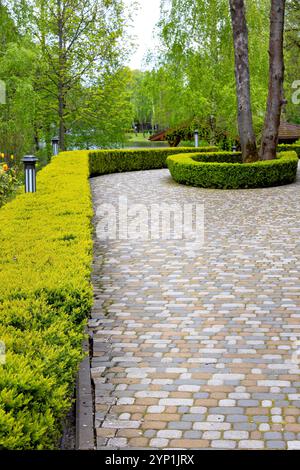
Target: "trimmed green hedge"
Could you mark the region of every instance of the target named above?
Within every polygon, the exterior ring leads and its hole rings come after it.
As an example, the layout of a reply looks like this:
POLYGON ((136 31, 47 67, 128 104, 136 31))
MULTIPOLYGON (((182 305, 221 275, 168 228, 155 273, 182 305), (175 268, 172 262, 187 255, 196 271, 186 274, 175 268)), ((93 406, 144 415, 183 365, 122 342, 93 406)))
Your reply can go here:
POLYGON ((222 152, 218 153, 203 155, 199 154, 187 155, 189 154, 168 156, 167 162, 169 170, 174 180, 179 183, 207 188, 234 189, 243 188, 251 188, 275 186, 287 184, 294 182, 296 178, 298 159, 295 152, 284 152, 279 154, 277 159, 244 164, 240 162, 241 158, 239 153, 231 153, 222 152), (234 163, 238 158, 239 162, 234 163))
POLYGON ((52 449, 58 445, 63 419, 70 408, 77 369, 83 355, 82 348, 84 325, 90 311, 93 297, 90 280, 92 257, 92 229, 91 220, 93 215, 88 178, 88 152, 69 152, 55 157, 50 164, 37 174, 37 194, 21 194, 0 209, 0 247, 0 340, 6 349, 6 362, 0 365, 0 449, 52 449))
POLYGON ((291 151, 295 151, 300 159, 300 144, 281 144, 279 145, 278 146, 278 152, 291 151))
POLYGON ((204 154, 193 154, 191 157, 194 161, 199 162, 203 162, 230 163, 242 163, 242 156, 241 152, 235 152, 231 153, 227 152, 210 152, 212 153, 204 154))
MULTIPOLYGON (((90 176, 102 175, 110 173, 133 171, 156 169, 167 168, 166 161, 168 156, 181 153, 195 153, 195 148, 180 148, 176 149, 172 148, 158 148, 160 149, 122 150, 101 150, 88 153, 89 155, 90 176)), ((199 147, 198 152, 209 152, 216 151, 218 147, 199 147)))

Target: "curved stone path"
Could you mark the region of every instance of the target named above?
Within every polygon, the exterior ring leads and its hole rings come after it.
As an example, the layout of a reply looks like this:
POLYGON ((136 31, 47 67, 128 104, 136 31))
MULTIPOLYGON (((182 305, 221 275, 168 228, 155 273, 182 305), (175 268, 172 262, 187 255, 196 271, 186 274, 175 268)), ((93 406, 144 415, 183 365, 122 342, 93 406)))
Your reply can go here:
POLYGON ((181 186, 172 181, 167 170, 155 170, 102 176, 91 180, 95 210, 103 203, 117 203, 119 195, 127 195, 129 203, 143 203, 148 206, 153 203, 196 202, 205 206, 205 243, 194 258, 187 257, 182 240, 163 240, 139 241, 130 240, 96 241, 94 268, 95 304, 89 326, 93 341, 92 375, 95 388, 95 427, 98 449, 106 448, 255 449, 300 449, 300 381, 297 351, 300 345, 300 296, 300 200, 299 183, 276 188, 230 191, 210 190, 181 186))

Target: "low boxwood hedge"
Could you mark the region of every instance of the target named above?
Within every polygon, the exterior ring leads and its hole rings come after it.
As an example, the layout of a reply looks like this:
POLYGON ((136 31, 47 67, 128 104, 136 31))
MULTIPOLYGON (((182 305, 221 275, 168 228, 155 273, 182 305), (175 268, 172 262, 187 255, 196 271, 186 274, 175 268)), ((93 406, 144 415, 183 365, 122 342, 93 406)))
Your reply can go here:
POLYGON ((88 152, 71 152, 54 157, 51 164, 38 173, 37 182, 38 192, 34 194, 20 194, 16 199, 2 207, 0 211, 0 265, 0 340, 6 349, 6 360, 2 354, 0 366, 0 449, 51 449, 57 446, 64 417, 70 408, 77 369, 82 357, 82 345, 84 326, 92 305, 92 291, 90 280, 92 257, 92 230, 91 219, 93 215, 88 178, 88 152))
POLYGON ((281 152, 276 159, 267 161, 260 161, 253 163, 241 163, 241 155, 238 153, 221 152, 204 155, 200 154, 185 155, 173 155, 168 157, 167 162, 169 170, 174 180, 178 183, 208 188, 232 189, 266 187, 288 184, 295 182, 298 162, 298 158, 295 152, 281 152))
MULTIPOLYGON (((176 149, 172 148, 158 148, 160 149, 120 150, 102 150, 90 152, 89 156, 90 174, 91 176, 102 175, 110 173, 133 171, 156 169, 167 168, 166 161, 168 156, 181 153, 195 153, 195 148, 180 148, 176 149)), ((217 147, 199 147, 198 152, 204 152, 206 153, 216 151, 217 147)))
POLYGON ((300 159, 300 144, 281 144, 279 145, 278 146, 278 152, 289 151, 295 151, 300 159))

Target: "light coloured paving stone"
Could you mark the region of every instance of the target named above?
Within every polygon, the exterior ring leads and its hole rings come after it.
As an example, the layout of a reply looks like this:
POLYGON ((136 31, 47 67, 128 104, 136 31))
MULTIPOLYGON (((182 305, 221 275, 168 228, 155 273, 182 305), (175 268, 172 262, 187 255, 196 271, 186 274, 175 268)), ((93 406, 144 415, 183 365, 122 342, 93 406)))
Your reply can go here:
POLYGON ((207 408, 205 407, 193 407, 193 405, 190 409, 190 413, 199 414, 203 414, 207 413, 207 408))
POLYGON ((200 391, 200 386, 194 385, 180 385, 178 388, 179 391, 187 392, 191 392, 191 393, 200 391))
POLYGON ((264 442, 259 440, 243 440, 239 441, 238 445, 240 449, 263 449, 264 447, 264 442))
POLYGON ((289 381, 277 380, 258 380, 258 386, 265 387, 290 387, 291 383, 289 381))
POLYGON ((272 422, 275 423, 282 423, 283 421, 283 420, 282 416, 278 415, 273 415, 271 418, 272 422))
POLYGON ((138 398, 159 398, 168 397, 169 393, 168 392, 158 391, 142 391, 135 393, 135 395, 138 398))
POLYGON ((108 421, 104 421, 102 425, 103 428, 128 429, 139 428, 140 424, 140 421, 136 421, 116 420, 106 420, 108 421))
POLYGON ((192 399, 180 398, 164 398, 159 400, 159 406, 192 406, 194 402, 193 401, 192 399))
POLYGON ((289 441, 287 442, 288 450, 300 450, 300 440, 296 441, 289 441))
POLYGON ((135 401, 134 398, 128 397, 123 397, 117 400, 117 405, 132 405, 134 402, 135 401))
POLYGON ((269 431, 270 429, 270 425, 266 423, 263 423, 259 425, 259 431, 264 432, 269 431))
POLYGON ((163 413, 165 410, 165 406, 149 406, 147 409, 147 413, 163 413))
POLYGON ((167 447, 169 442, 168 439, 160 438, 154 438, 150 440, 150 447, 159 448, 163 448, 167 447))
POLYGON ((158 438, 162 438, 171 439, 181 438, 182 434, 182 431, 174 430, 160 430, 162 431, 158 431, 157 436, 158 438))
POLYGON ((273 405, 272 401, 268 400, 263 400, 262 402, 262 406, 265 407, 272 407, 273 405))
POLYGON ((173 384, 174 381, 171 379, 153 379, 152 383, 156 385, 156 384, 161 385, 169 385, 173 384))
POLYGON ((222 439, 224 440, 214 440, 211 442, 211 446, 212 448, 225 449, 233 449, 236 447, 236 443, 237 442, 228 440, 222 439))
POLYGON ((109 447, 122 448, 126 447, 127 443, 127 439, 125 438, 112 438, 108 440, 107 445, 109 447))
POLYGON ((288 394, 288 399, 292 401, 296 400, 299 401, 300 401, 300 394, 288 394))
POLYGON ((219 431, 205 431, 202 436, 203 439, 212 440, 219 440, 221 436, 221 432, 219 431))
MULTIPOLYGON (((222 382, 227 381, 239 381, 244 379, 245 378, 245 374, 226 373, 220 374, 222 373, 217 373, 213 375, 213 379, 218 381, 218 380, 222 382)), ((226 351, 221 351, 224 352, 226 351)))
POLYGON ((195 424, 194 422, 193 429, 196 430, 201 430, 205 431, 208 430, 221 431, 225 431, 230 429, 230 424, 228 423, 208 422, 196 422, 195 424))
POLYGON ((187 369, 185 368, 180 368, 172 367, 168 367, 170 368, 166 368, 166 373, 179 374, 181 374, 187 372, 187 369))
POLYGON ((222 400, 219 401, 219 406, 228 407, 232 407, 236 405, 236 400, 226 399, 222 400))
POLYGON ((207 417, 207 421, 210 422, 223 422, 225 418, 225 416, 220 414, 215 414, 217 415, 208 415, 207 417))
POLYGON ((230 440, 244 440, 249 438, 249 433, 245 431, 225 431, 224 434, 224 438, 230 440))
POLYGON ((287 446, 286 447, 286 442, 282 441, 278 441, 274 440, 274 441, 271 440, 266 442, 266 446, 268 449, 281 450, 285 450, 287 446))

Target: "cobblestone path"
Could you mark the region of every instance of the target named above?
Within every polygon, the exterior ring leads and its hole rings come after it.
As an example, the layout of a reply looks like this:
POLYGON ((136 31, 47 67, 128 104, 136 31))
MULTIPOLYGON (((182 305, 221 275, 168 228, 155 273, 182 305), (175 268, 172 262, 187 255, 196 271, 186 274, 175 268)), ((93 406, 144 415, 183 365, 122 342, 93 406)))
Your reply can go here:
POLYGON ((210 190, 181 186, 172 181, 167 170, 158 170, 108 175, 91 180, 95 209, 102 203, 117 203, 118 197, 127 195, 129 203, 143 203, 148 206, 153 203, 195 202, 205 204, 205 244, 194 258, 187 257, 180 240, 122 241, 96 241, 94 267, 95 304, 89 326, 93 341, 92 376, 95 387, 95 427, 98 449, 106 448, 255 449, 300 449, 300 381, 297 350, 300 338, 300 201, 299 184, 267 189, 230 191, 210 190))

